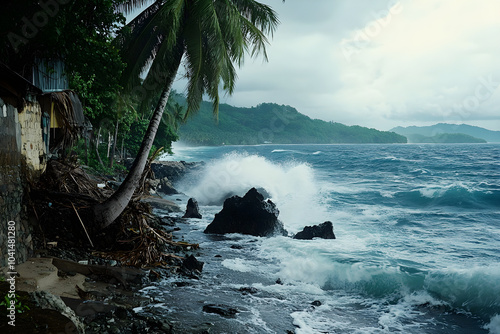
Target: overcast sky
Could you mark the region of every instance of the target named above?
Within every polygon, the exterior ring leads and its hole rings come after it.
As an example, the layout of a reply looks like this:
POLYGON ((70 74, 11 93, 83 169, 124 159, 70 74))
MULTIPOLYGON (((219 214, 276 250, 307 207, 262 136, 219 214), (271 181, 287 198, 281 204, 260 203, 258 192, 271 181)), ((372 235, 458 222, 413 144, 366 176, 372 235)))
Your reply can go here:
MULTIPOLYGON (((221 101, 237 106, 249 107, 265 102, 289 105, 310 117, 352 125, 358 125, 387 130, 395 126, 429 125, 441 122, 477 125, 493 130, 500 130, 500 22, 500 0, 404 0, 398 1, 376 0, 285 0, 260 0, 272 7, 278 14, 281 22, 268 47, 269 62, 265 64, 261 58, 247 60, 239 71, 235 94, 223 97, 221 101)), ((177 81, 175 88, 179 91, 184 91, 185 83, 177 81)))

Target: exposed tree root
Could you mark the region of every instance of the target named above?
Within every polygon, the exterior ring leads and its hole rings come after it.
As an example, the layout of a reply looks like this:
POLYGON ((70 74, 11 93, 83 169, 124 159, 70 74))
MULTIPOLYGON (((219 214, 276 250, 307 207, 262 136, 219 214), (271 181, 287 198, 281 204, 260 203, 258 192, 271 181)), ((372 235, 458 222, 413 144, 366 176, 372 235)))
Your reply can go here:
MULTIPOLYGON (((199 245, 174 241, 171 234, 166 232, 159 226, 157 217, 152 215, 150 206, 139 201, 140 197, 138 193, 114 224, 103 230, 98 229, 92 215, 91 207, 102 201, 113 192, 109 187, 100 188, 96 185, 104 181, 90 176, 80 167, 69 163, 54 161, 50 161, 47 170, 38 183, 32 186, 30 196, 31 202, 43 235, 38 238, 39 242, 58 241, 59 246, 73 248, 84 248, 92 250, 92 254, 100 257, 119 261, 124 265, 143 267, 162 267, 177 266, 184 258, 173 253, 184 250, 197 249, 199 245)), ((39 248, 46 246, 39 244, 39 248)))

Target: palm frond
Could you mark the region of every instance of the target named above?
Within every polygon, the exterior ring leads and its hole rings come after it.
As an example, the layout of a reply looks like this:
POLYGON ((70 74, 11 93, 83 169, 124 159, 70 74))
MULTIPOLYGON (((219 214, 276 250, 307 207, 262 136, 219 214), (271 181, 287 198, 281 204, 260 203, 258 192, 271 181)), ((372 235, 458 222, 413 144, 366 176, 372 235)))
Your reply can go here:
MULTIPOLYGON (((167 86, 159 87, 155 84, 170 85, 175 78, 164 79, 162 73, 171 76, 178 71, 172 67, 180 52, 184 54, 183 62, 187 79, 187 109, 184 114, 185 118, 198 110, 205 93, 212 100, 214 116, 217 117, 218 111, 220 85, 229 94, 233 94, 237 77, 235 65, 241 66, 246 52, 252 57, 262 55, 267 60, 266 47, 269 43, 267 36, 273 34, 279 22, 276 14, 272 8, 253 0, 157 0, 142 13, 128 24, 130 34, 124 40, 123 47, 129 67, 124 72, 129 82, 137 84, 141 73, 149 67, 149 70, 143 83, 147 93, 142 102, 141 110, 151 106, 151 99, 158 94, 158 91, 167 86)), ((145 5, 146 1, 126 1, 127 6, 145 5)))
POLYGON ((254 25, 265 34, 269 34, 272 37, 275 30, 280 23, 278 17, 276 13, 271 7, 253 0, 232 0, 242 15, 245 17, 254 25))
MULTIPOLYGON (((153 0, 128 0, 118 5, 117 5, 116 9, 120 12, 122 12, 126 14, 128 14, 137 9, 139 9, 151 2, 153 0)), ((161 1, 155 1, 158 2, 163 2, 161 1)))
POLYGON ((150 6, 134 20, 130 22, 127 28, 129 32, 125 31, 120 37, 122 53, 127 64, 122 76, 122 84, 130 90, 140 85, 140 75, 151 66, 160 50, 160 48, 173 47, 177 37, 180 24, 179 16, 179 4, 182 11, 182 0, 175 0, 173 1, 158 1, 150 6))

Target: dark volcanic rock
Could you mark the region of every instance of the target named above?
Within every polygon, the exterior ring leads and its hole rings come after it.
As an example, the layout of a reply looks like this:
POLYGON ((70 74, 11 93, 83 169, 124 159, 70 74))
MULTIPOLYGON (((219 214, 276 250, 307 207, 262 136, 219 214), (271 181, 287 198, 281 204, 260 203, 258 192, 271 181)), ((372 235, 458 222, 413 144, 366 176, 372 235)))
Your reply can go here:
POLYGON ((166 178, 174 183, 184 176, 185 174, 202 165, 203 164, 195 162, 175 161, 156 161, 150 164, 156 178, 162 180, 160 179, 166 178))
POLYGON ((184 215, 182 218, 195 218, 200 219, 203 217, 202 216, 199 212, 198 202, 194 198, 190 198, 188 201, 185 214, 184 215))
POLYGON ((224 317, 235 317, 235 315, 240 312, 236 309, 226 305, 220 304, 209 304, 203 306, 203 311, 209 313, 213 313, 218 314, 224 317))
POLYGON ((252 287, 243 287, 239 288, 239 291, 243 293, 242 294, 246 295, 249 294, 254 294, 258 293, 258 290, 256 288, 252 287))
MULTIPOLYGON (((223 205, 224 201, 229 198, 234 196, 239 195, 238 193, 231 191, 216 197, 210 198, 208 202, 205 204, 213 206, 218 206, 223 205)), ((267 190, 261 187, 257 188, 256 188, 259 193, 263 195, 264 199, 266 199, 271 197, 267 190)))
POLYGON ((217 214, 211 224, 208 225, 204 232, 221 234, 232 233, 238 233, 257 236, 288 235, 282 223, 278 219, 279 211, 271 200, 264 201, 263 195, 258 192, 254 187, 246 193, 244 197, 234 196, 229 198, 224 201, 223 209, 217 214))
POLYGON ((183 268, 187 269, 188 270, 197 270, 201 272, 203 268, 204 262, 198 261, 193 255, 189 255, 189 256, 185 258, 182 264, 183 268))
POLYGON ((295 239, 311 240, 316 237, 326 239, 336 239, 335 235, 333 231, 333 225, 331 221, 327 221, 319 225, 310 226, 306 226, 303 230, 295 235, 294 238, 295 239))
POLYGON ((156 191, 160 192, 166 195, 169 195, 178 194, 178 192, 174 187, 170 181, 167 177, 163 177, 165 178, 160 179, 158 186, 156 189, 156 191))

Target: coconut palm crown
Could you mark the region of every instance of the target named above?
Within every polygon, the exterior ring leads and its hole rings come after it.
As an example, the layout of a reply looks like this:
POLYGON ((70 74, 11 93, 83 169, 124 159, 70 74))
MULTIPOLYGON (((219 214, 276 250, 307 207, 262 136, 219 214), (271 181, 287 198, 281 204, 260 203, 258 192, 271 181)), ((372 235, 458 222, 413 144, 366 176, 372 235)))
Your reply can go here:
MULTIPOLYGON (((241 66, 246 52, 253 56, 262 54, 267 61, 266 46, 268 42, 267 35, 272 35, 279 22, 276 13, 268 6, 253 0, 156 0, 127 25, 126 29, 117 37, 127 67, 121 78, 125 88, 133 93, 138 94, 141 101, 141 110, 151 105, 151 100, 160 93, 160 98, 154 111, 140 149, 127 177, 119 188, 109 199, 93 208, 95 219, 102 229, 115 221, 128 204, 140 180, 169 96, 172 84, 181 65, 183 65, 187 81, 187 109, 185 117, 198 109, 205 93, 212 101, 214 115, 218 115, 219 97, 219 85, 231 95, 234 91, 236 76, 235 65, 241 66)), ((124 2, 121 8, 127 12, 151 2, 143 0, 131 0, 124 2)))
MULTIPOLYGON (((266 45, 268 41, 267 35, 272 35, 279 22, 276 13, 268 6, 252 0, 158 0, 153 3, 128 24, 126 29, 119 38, 124 59, 128 65, 123 77, 123 82, 126 87, 137 92, 141 83, 140 78, 146 74, 140 94, 143 102, 149 101, 172 82, 179 66, 183 65, 187 83, 187 115, 198 109, 205 93, 214 104, 214 114, 217 115, 219 100, 219 84, 229 94, 233 93, 237 76, 235 66, 242 66, 245 53, 251 56, 262 55, 267 61, 266 45), (178 59, 181 53, 182 63, 178 59)), ((148 1, 126 1, 122 6, 123 10, 128 11, 142 5, 148 1)))

